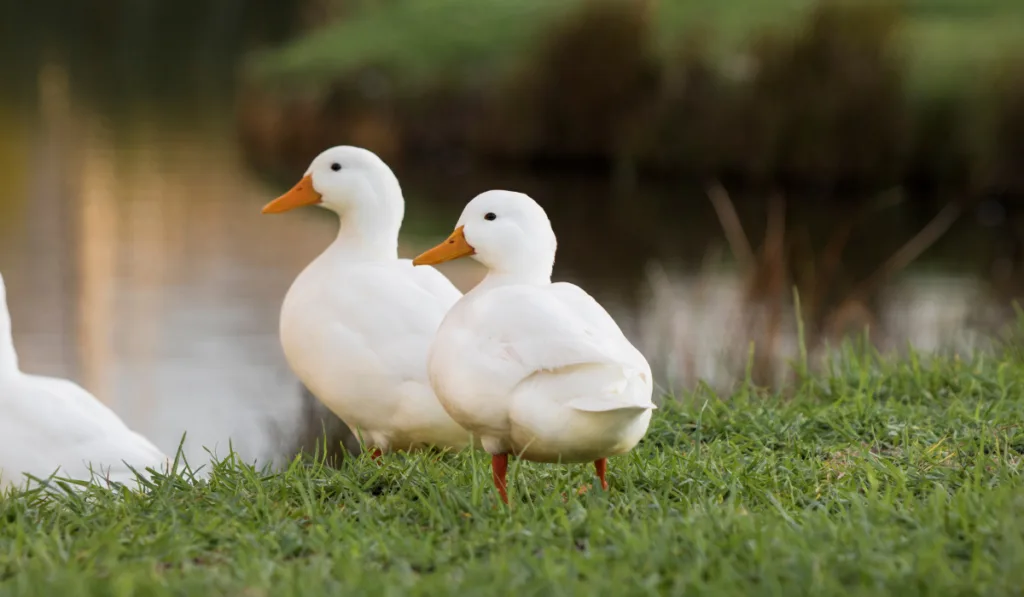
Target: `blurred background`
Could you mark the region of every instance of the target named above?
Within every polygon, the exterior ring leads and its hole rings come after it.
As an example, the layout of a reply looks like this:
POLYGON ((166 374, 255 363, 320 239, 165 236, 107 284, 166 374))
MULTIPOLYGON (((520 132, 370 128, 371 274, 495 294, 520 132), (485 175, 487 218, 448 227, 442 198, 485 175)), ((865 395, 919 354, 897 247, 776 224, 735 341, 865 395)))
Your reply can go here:
MULTIPOLYGON (((336 224, 322 209, 261 217, 260 207, 295 182, 313 156, 332 144, 355 144, 376 151, 397 170, 408 204, 400 252, 409 257, 447 235, 466 201, 489 187, 526 191, 547 208, 561 242, 555 276, 580 283, 610 310, 650 361, 666 393, 703 382, 724 391, 748 377, 764 387, 784 385, 803 350, 812 362, 848 337, 884 350, 961 351, 990 348, 1014 320, 1014 302, 1024 291, 1024 7, 1020 0, 560 0, 0 0, 0 259, 24 370, 76 379, 162 448, 172 453, 187 429, 186 455, 194 462, 232 446, 248 461, 281 462, 320 429, 320 414, 287 368, 277 339, 278 307, 294 276, 331 240, 336 224)), ((455 263, 443 269, 465 290, 481 275, 471 263, 455 263)))

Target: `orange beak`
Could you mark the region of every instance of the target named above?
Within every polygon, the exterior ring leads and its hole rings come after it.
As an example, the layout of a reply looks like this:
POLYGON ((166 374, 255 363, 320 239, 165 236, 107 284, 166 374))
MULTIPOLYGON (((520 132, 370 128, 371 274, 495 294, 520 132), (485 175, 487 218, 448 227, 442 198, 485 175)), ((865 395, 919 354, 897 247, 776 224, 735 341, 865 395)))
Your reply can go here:
POLYGON ((312 179, 311 175, 305 175, 294 187, 284 194, 267 204, 262 209, 262 213, 267 214, 282 213, 299 207, 318 204, 322 202, 322 197, 313 187, 312 179))
POLYGON ((466 256, 475 254, 475 249, 469 245, 464 236, 463 226, 459 226, 454 231, 445 241, 432 248, 418 256, 413 261, 413 265, 434 265, 466 256))

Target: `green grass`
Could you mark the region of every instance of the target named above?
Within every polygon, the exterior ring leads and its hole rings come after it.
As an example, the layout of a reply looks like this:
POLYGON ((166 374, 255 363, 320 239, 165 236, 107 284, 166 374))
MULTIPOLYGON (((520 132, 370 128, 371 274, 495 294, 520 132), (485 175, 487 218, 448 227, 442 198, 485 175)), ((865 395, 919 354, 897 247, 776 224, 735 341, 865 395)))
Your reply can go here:
POLYGON ((1017 355, 927 361, 913 354, 900 362, 861 357, 848 350, 827 373, 798 384, 788 399, 742 388, 726 400, 703 389, 660 408, 645 441, 633 452, 610 463, 611 491, 575 495, 577 487, 593 481, 589 467, 515 463, 511 470, 513 508, 500 507, 490 483, 487 457, 481 453, 392 455, 379 467, 364 457, 345 461, 337 471, 300 459, 280 474, 262 473, 229 461, 217 465, 210 480, 191 486, 177 479, 162 480, 147 494, 121 496, 98 490, 84 497, 44 498, 36 492, 0 499, 0 595, 425 595, 617 595, 636 594, 751 595, 1018 594, 1024 585, 1024 484, 1021 480, 1024 362, 1017 355))
MULTIPOLYGON (((319 85, 364 66, 381 66, 398 75, 398 81, 413 84, 463 77, 470 73, 501 73, 525 60, 554 20, 585 0, 395 0, 370 4, 350 17, 312 32, 279 49, 259 55, 255 62, 256 72, 270 80, 281 79, 319 85)), ((1024 2, 1013 0, 905 0, 900 4, 904 21, 900 41, 909 61, 912 84, 926 87, 955 85, 975 77, 979 68, 987 68, 1013 52, 1024 52, 1024 2)), ((655 20, 658 44, 663 51, 671 51, 686 37, 698 32, 724 60, 747 48, 751 38, 768 28, 781 31, 796 26, 817 0, 659 0, 655 20)))

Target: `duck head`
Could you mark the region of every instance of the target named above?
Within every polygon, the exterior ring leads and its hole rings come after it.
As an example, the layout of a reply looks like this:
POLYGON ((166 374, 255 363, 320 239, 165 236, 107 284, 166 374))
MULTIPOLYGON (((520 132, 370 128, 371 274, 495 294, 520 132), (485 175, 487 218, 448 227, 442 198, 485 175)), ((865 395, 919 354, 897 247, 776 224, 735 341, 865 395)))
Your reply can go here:
POLYGON ((481 263, 493 274, 508 276, 520 282, 537 282, 550 281, 557 247, 557 242, 548 217, 542 207, 527 195, 511 191, 493 190, 478 195, 465 206, 453 233, 443 242, 414 259, 414 265, 432 265, 467 256, 481 263))
POLYGON ((282 213, 299 207, 315 205, 337 213, 343 223, 339 238, 347 236, 367 242, 397 246, 397 237, 404 214, 404 201, 398 180, 385 162, 368 150, 351 146, 337 146, 326 150, 314 159, 302 178, 288 191, 263 207, 262 214, 282 213))

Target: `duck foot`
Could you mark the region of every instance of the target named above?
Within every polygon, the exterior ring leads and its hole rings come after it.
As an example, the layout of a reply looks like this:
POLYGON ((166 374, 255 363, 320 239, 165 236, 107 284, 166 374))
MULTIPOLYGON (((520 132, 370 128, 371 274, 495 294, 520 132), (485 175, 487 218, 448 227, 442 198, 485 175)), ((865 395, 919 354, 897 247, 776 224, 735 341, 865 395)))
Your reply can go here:
POLYGON ((507 486, 507 480, 508 454, 501 454, 499 455, 492 455, 492 479, 495 486, 498 491, 503 502, 508 505, 507 486))
POLYGON ((383 452, 379 447, 374 447, 371 453, 371 458, 379 464, 383 456, 383 452))
POLYGON ((607 458, 602 458, 594 461, 595 469, 603 490, 608 491, 609 486, 606 480, 607 464, 607 458))

